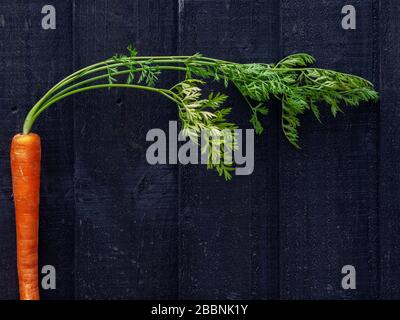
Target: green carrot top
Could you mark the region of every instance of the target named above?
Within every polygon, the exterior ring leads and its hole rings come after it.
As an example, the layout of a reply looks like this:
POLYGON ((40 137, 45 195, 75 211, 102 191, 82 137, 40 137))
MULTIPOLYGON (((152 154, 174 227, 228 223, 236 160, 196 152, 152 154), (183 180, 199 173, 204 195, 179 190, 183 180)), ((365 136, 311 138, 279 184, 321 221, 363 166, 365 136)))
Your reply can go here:
MULTIPOLYGON (((320 122, 319 103, 328 105, 333 116, 342 111, 340 105, 357 106, 362 102, 378 100, 378 95, 372 83, 360 77, 327 69, 316 68, 312 66, 316 60, 306 53, 299 53, 288 56, 275 64, 255 63, 244 64, 205 57, 200 54, 189 56, 138 56, 137 51, 129 45, 129 55, 116 55, 109 59, 86 67, 71 74, 52 87, 30 110, 24 122, 23 133, 28 134, 39 115, 49 107, 58 101, 76 93, 103 88, 130 88, 156 92, 175 102, 177 106, 183 132, 194 141, 198 139, 203 129, 218 133, 226 129, 231 130, 236 129, 236 125, 226 120, 232 109, 223 106, 228 97, 221 93, 211 93, 206 96, 202 93, 202 87, 208 80, 221 81, 227 88, 231 83, 240 91, 249 107, 251 114, 250 121, 257 134, 261 134, 264 129, 260 118, 268 114, 267 102, 273 97, 281 102, 281 127, 286 138, 294 147, 299 148, 298 128, 300 125, 299 116, 309 109, 320 122), (157 82, 162 72, 176 71, 185 73, 185 79, 170 88, 157 88, 157 82)), ((223 151, 214 149, 209 155, 208 168, 214 168, 227 179, 231 179, 232 164, 223 160, 223 151), (211 161, 216 155, 222 160, 217 163, 211 161)))

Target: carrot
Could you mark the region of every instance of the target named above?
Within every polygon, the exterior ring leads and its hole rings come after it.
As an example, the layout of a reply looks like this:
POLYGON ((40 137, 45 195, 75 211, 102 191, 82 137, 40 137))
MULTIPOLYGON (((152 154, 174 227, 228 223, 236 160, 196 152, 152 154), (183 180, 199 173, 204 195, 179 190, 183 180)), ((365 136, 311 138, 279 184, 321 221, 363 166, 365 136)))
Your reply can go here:
POLYGON ((40 170, 41 148, 40 137, 36 134, 30 133, 28 134, 18 134, 14 136, 11 146, 11 169, 16 219, 17 260, 20 300, 39 300, 38 273, 38 239, 39 217, 40 170))
MULTIPOLYGON (((20 299, 39 299, 38 280, 38 230, 40 175, 40 139, 38 135, 30 133, 35 122, 41 114, 56 102, 75 94, 97 89, 126 88, 156 92, 176 103, 183 128, 190 128, 190 138, 196 140, 202 135, 203 129, 213 132, 236 129, 236 125, 227 121, 226 117, 230 112, 230 108, 219 109, 227 99, 222 93, 211 94, 203 100, 200 85, 205 83, 198 78, 206 80, 212 78, 224 80, 225 86, 232 82, 244 97, 252 111, 251 123, 259 135, 264 129, 258 117, 268 113, 265 103, 273 96, 282 102, 282 130, 289 142, 298 148, 298 136, 299 116, 308 106, 310 101, 314 115, 319 119, 319 112, 316 103, 330 100, 333 116, 339 109, 338 104, 344 101, 353 106, 357 106, 364 101, 376 101, 379 97, 371 82, 357 76, 332 70, 310 67, 316 61, 312 56, 302 53, 291 55, 274 64, 257 63, 243 64, 206 57, 199 54, 188 56, 137 56, 136 50, 129 45, 129 55, 118 55, 78 70, 60 81, 44 94, 28 113, 23 124, 23 134, 16 135, 12 141, 11 156, 12 175, 16 215, 17 233, 17 255, 20 295, 20 299), (185 72, 186 78, 168 89, 155 86, 160 75, 163 70, 185 72)), ((214 168, 227 180, 231 179, 233 161, 218 161, 217 165, 213 159, 227 160, 219 148, 212 148, 214 152, 207 157, 208 168, 214 168)))

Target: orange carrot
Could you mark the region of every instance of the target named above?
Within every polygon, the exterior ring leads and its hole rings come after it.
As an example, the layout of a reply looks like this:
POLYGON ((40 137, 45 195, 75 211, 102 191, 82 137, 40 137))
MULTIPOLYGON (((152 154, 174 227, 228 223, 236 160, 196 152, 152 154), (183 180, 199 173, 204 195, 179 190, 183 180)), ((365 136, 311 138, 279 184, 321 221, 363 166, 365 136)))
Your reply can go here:
POLYGON ((38 239, 39 217, 40 170, 41 148, 40 137, 36 134, 30 133, 28 134, 18 134, 13 137, 11 148, 11 168, 16 220, 17 260, 20 300, 39 300, 38 273, 38 239))

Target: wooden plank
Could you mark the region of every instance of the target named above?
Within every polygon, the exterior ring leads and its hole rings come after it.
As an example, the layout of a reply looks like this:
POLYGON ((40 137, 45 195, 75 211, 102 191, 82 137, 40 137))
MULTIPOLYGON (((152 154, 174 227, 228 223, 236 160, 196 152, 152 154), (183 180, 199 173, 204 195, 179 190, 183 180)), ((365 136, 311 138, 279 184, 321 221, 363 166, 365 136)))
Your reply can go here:
MULTIPOLYGON (((260 137, 256 137, 255 170, 251 176, 235 176, 232 181, 226 182, 214 172, 207 171, 205 166, 181 166, 180 209, 179 220, 180 232, 179 297, 185 299, 253 299, 276 298, 278 294, 278 260, 277 163, 276 114, 273 109, 266 122, 266 133, 260 137)), ((192 54, 196 52, 217 58, 245 62, 260 61, 273 63, 279 56, 279 1, 206 1, 180 0, 179 5, 179 50, 181 54, 192 54)), ((241 128, 250 128, 249 120, 250 113, 246 104, 237 91, 231 89, 229 103, 234 110, 232 119, 239 124, 241 128)))
MULTIPOLYGON (((0 167, 1 181, 0 204, 2 211, 0 218, 0 299, 14 299, 18 297, 15 250, 15 223, 10 176, 9 153, 9 146, 12 136, 21 130, 25 115, 38 98, 57 81, 71 71, 72 56, 71 45, 72 6, 70 1, 60 1, 55 4, 58 14, 56 30, 42 30, 41 25, 43 1, 16 1, 0 4, 0 82, 1 90, 0 105, 0 117, 6 125, 0 126, 0 167)), ((72 176, 73 166, 72 111, 64 102, 42 115, 34 129, 42 138, 42 168, 40 221, 39 267, 49 264, 55 266, 57 274, 57 290, 41 291, 42 299, 68 299, 73 298, 74 234, 73 187, 72 176)))
MULTIPOLYGON (((168 128, 168 120, 176 120, 176 106, 168 102, 165 98, 137 91, 121 90, 111 91, 105 90, 76 96, 75 121, 75 139, 76 151, 75 174, 77 233, 76 244, 76 299, 155 299, 174 298, 177 294, 177 166, 149 166, 145 157, 147 145, 145 133, 152 128, 168 128)), ((157 1, 100 1, 76 1, 75 32, 76 66, 81 67, 123 52, 130 42, 137 47, 142 55, 173 54, 176 49, 176 7, 173 2, 157 1)), ((160 85, 174 79, 168 76, 160 85)))
POLYGON ((381 299, 400 299, 400 275, 399 271, 400 257, 400 221, 399 217, 400 205, 400 172, 399 161, 400 157, 399 124, 400 117, 399 106, 400 95, 399 91, 400 75, 396 67, 400 62, 400 46, 398 41, 400 34, 398 18, 400 11, 398 1, 380 1, 380 14, 379 18, 381 22, 380 37, 380 68, 381 79, 380 130, 380 143, 379 172, 380 178, 379 193, 380 215, 380 275, 381 279, 380 294, 381 299))
MULTIPOLYGON (((346 115, 339 115, 334 121, 325 111, 323 115, 324 125, 320 125, 310 114, 302 118, 303 125, 300 131, 302 151, 294 150, 282 137, 280 145, 280 207, 281 253, 281 297, 285 299, 341 298, 376 298, 378 294, 378 225, 377 202, 377 105, 364 105, 358 109, 346 110, 346 115), (354 265, 357 273, 357 289, 344 291, 341 286, 341 270, 344 265, 354 265)), ((341 9, 348 2, 338 1, 317 1, 281 0, 282 51, 285 55, 297 52, 309 52, 317 58, 318 65, 360 75, 374 81, 378 78, 376 70, 376 1, 351 1, 357 12, 357 30, 343 30, 341 26, 341 9)))

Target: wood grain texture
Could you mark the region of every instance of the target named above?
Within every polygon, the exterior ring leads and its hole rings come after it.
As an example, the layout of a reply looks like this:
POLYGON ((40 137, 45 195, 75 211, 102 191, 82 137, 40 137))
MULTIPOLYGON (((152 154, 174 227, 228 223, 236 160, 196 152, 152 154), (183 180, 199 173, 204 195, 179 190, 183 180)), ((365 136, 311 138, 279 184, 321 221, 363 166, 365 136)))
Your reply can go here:
MULTIPOLYGON (((281 134, 278 103, 271 102, 264 133, 255 139, 255 172, 250 176, 236 176, 228 183, 203 166, 149 166, 145 159, 147 131, 152 128, 168 128, 168 121, 177 119, 176 107, 162 97, 136 91, 116 90, 85 93, 58 103, 42 115, 33 131, 41 135, 43 152, 40 239, 40 265, 51 264, 57 269, 57 290, 41 292, 43 299, 270 299, 400 299, 399 259, 400 255, 399 178, 399 92, 399 3, 395 0, 314 1, 310 0, 177 0, 171 1, 53 0, 57 13, 57 29, 45 31, 40 26, 43 2, 15 0, 0 3, 0 187, 0 299, 16 299, 18 295, 15 250, 15 224, 10 177, 9 148, 12 136, 21 129, 26 112, 48 88, 73 70, 124 51, 130 42, 144 55, 201 53, 218 58, 246 62, 254 61, 271 62, 294 52, 309 52, 317 58, 319 66, 362 75, 380 86, 380 105, 364 105, 332 119, 325 109, 322 113, 324 124, 319 124, 310 114, 303 117, 300 132, 301 151, 294 150, 281 134), (347 264, 355 265, 357 272, 357 290, 344 291, 341 287, 341 267, 347 264), (357 30, 341 29, 341 7, 353 4, 357 11, 357 30)), ((230 87, 228 104, 233 107, 232 119, 243 128, 250 128, 250 114, 244 99, 230 87)), ((161 80, 162 86, 176 81, 179 77, 168 75, 161 80)))
MULTIPOLYGON (((105 90, 81 95, 76 99, 75 116, 75 147, 76 245, 76 299, 160 299, 177 298, 177 166, 152 166, 146 163, 146 132, 153 128, 168 128, 168 120, 176 119, 176 107, 163 97, 137 91, 121 90, 110 91, 105 90)), ((173 2, 157 1, 75 1, 75 35, 76 67, 84 66, 125 51, 129 42, 137 47, 142 55, 172 54, 176 51, 175 6, 173 2)), ((160 85, 172 80, 169 75, 160 85)))
MULTIPOLYGON (((377 200, 377 105, 364 105, 357 109, 347 110, 333 121, 327 111, 322 113, 325 124, 321 125, 310 115, 303 116, 300 134, 301 151, 294 150, 282 137, 280 145, 280 203, 281 259, 280 263, 281 297, 287 299, 374 298, 378 297, 378 223, 377 200), (341 268, 347 264, 355 266, 357 273, 357 290, 343 290, 341 286, 341 268)), ((341 8, 348 2, 342 1, 311 1, 281 0, 281 11, 282 47, 284 56, 295 52, 309 52, 317 58, 318 65, 360 75, 373 81, 379 78, 376 69, 377 53, 375 42, 376 5, 374 1, 351 1, 357 11, 357 29, 348 31, 341 28, 341 8)))
MULTIPOLYGON (((72 12, 71 1, 55 1, 60 14, 58 18, 58 28, 54 30, 42 30, 41 25, 43 3, 39 1, 18 1, 0 3, 0 87, 0 117, 3 125, 0 126, 0 171, 1 179, 0 206, 3 210, 0 219, 0 299, 13 299, 18 297, 15 250, 15 224, 10 177, 9 153, 11 139, 14 134, 21 131, 24 118, 29 109, 49 86, 71 71, 72 53, 71 49, 72 39, 72 12)), ((34 130, 42 136, 42 144, 43 150, 40 216, 39 255, 39 267, 49 264, 55 266, 57 273, 57 290, 41 291, 41 296, 45 299, 61 299, 73 297, 73 283, 74 223, 72 171, 73 173, 72 109, 64 104, 63 108, 54 108, 41 118, 34 130)))
MULTIPOLYGON (((251 299, 276 298, 278 294, 278 270, 277 173, 276 113, 272 111, 265 123, 266 127, 266 134, 256 138, 255 171, 251 176, 234 176, 232 181, 227 182, 217 176, 216 172, 207 171, 205 166, 181 166, 181 172, 179 225, 180 234, 179 297, 185 299, 251 299)), ((180 0, 179 5, 179 51, 182 55, 197 52, 214 57, 242 62, 251 61, 272 62, 278 58, 279 50, 279 20, 278 1, 202 1, 180 0)), ((243 128, 250 128, 249 120, 250 113, 244 100, 236 90, 229 89, 230 98, 228 102, 233 108, 233 119, 243 128)))
POLYGON ((400 160, 400 132, 399 128, 400 116, 399 102, 400 98, 400 74, 398 68, 400 61, 400 46, 398 41, 400 34, 399 21, 400 7, 398 1, 381 1, 379 18, 381 22, 380 35, 380 61, 381 71, 380 85, 381 96, 380 119, 380 144, 379 173, 380 177, 379 194, 380 224, 380 275, 381 279, 380 294, 381 299, 400 299, 400 294, 400 220, 399 216, 400 208, 400 160))

